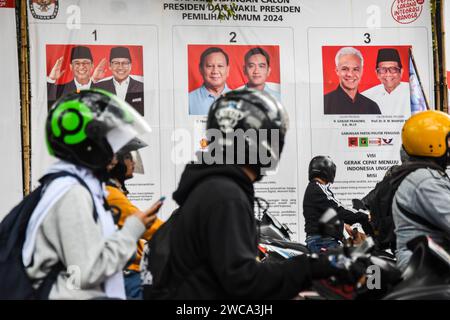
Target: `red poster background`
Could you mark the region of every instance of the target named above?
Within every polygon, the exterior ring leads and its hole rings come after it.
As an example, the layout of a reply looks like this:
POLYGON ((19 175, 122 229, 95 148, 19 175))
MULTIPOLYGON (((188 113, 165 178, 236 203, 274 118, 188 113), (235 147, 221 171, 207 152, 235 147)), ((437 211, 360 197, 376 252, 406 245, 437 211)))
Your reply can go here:
POLYGON ((47 76, 49 75, 57 59, 63 56, 63 63, 60 71, 65 70, 64 74, 57 80, 57 84, 67 83, 73 79, 73 74, 70 68, 70 55, 72 47, 80 45, 88 47, 91 51, 94 61, 94 69, 103 58, 105 58, 107 62, 105 77, 113 75, 109 69, 109 57, 110 49, 114 47, 121 46, 129 48, 132 61, 131 75, 143 76, 143 46, 127 45, 91 45, 79 44, 61 45, 57 44, 55 45, 46 45, 46 64, 47 76))
POLYGON ((15 0, 0 0, 0 8, 15 8, 15 0))
POLYGON ((280 83, 280 69, 279 46, 271 45, 219 45, 210 44, 206 45, 188 45, 188 68, 189 92, 193 91, 203 84, 203 79, 200 73, 199 68, 200 57, 203 51, 210 47, 218 47, 224 50, 227 54, 229 58, 230 71, 227 81, 228 88, 234 89, 243 86, 247 81, 243 71, 244 57, 248 50, 256 47, 260 47, 266 51, 270 57, 270 61, 271 73, 266 82, 280 83))
MULTIPOLYGON (((374 86, 380 84, 380 82, 376 75, 376 60, 379 48, 393 48, 398 50, 403 68, 403 72, 402 81, 409 82, 409 49, 412 46, 393 46, 385 45, 383 46, 350 46, 359 50, 363 56, 364 59, 363 74, 361 81, 358 88, 359 92, 361 92, 374 86)), ((335 56, 339 49, 348 46, 342 45, 344 46, 323 46, 322 49, 323 75, 324 95, 336 89, 339 83, 339 79, 335 71, 336 66, 335 61, 335 56)))

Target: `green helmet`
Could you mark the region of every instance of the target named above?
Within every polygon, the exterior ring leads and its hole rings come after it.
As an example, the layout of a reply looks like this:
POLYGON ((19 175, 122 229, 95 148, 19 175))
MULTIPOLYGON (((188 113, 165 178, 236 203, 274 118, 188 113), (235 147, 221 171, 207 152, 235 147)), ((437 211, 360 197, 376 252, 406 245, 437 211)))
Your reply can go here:
POLYGON ((150 127, 140 115, 130 105, 104 90, 93 89, 95 90, 83 90, 66 95, 57 101, 49 112, 46 123, 46 138, 48 149, 50 154, 61 159, 92 169, 104 169, 111 161, 114 154, 137 136, 151 131, 150 127))

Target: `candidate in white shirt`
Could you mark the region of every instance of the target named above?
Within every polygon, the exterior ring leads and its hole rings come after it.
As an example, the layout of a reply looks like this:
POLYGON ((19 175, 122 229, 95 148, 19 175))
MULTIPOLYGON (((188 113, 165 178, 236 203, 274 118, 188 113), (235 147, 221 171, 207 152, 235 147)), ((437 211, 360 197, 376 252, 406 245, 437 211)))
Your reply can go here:
POLYGON ((381 83, 361 93, 361 94, 374 101, 378 104, 382 115, 404 115, 411 116, 410 93, 409 82, 401 82, 403 72, 403 68, 398 50, 393 48, 383 48, 378 51, 376 66, 376 74, 381 83))
POLYGON ((270 57, 266 50, 260 47, 254 47, 249 50, 246 54, 244 58, 244 62, 243 71, 248 80, 248 81, 245 85, 246 88, 252 88, 258 90, 265 91, 269 93, 279 101, 281 100, 280 92, 274 90, 269 87, 266 82, 271 73, 270 61, 270 57))
POLYGON ((71 48, 70 59, 70 64, 69 66, 70 70, 73 74, 73 79, 67 83, 57 84, 58 78, 59 80, 66 71, 67 70, 62 70, 64 56, 62 56, 57 59, 50 73, 47 78, 47 93, 48 109, 61 97, 73 92, 91 88, 92 84, 91 76, 94 70, 94 66, 92 54, 88 46, 74 46, 71 48))
MULTIPOLYGON (((131 77, 130 75, 132 68, 132 59, 129 48, 125 47, 114 47, 110 49, 109 68, 112 74, 111 78, 104 79, 93 84, 93 88, 99 88, 111 92, 127 102, 142 115, 144 115, 144 83, 131 77)), ((97 77, 106 72, 97 72, 97 77)))

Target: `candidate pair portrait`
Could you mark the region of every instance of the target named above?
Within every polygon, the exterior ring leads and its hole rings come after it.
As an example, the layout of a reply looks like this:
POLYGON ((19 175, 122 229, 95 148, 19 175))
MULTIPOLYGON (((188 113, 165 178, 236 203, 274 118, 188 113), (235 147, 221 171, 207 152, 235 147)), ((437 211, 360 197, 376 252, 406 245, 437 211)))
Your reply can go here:
POLYGON ((100 62, 95 67, 93 56, 89 47, 85 46, 73 46, 70 52, 70 63, 69 67, 73 75, 73 79, 65 83, 58 83, 60 79, 67 70, 62 70, 64 55, 58 58, 47 78, 47 91, 48 107, 50 108, 57 99, 69 93, 83 89, 98 88, 111 92, 127 102, 137 110, 142 115, 144 115, 144 89, 143 82, 133 78, 130 74, 132 69, 132 58, 129 48, 120 46, 110 48, 109 57, 101 57, 100 62), (112 76, 104 77, 108 68, 111 72, 112 76))
MULTIPOLYGON (((202 85, 189 93, 189 115, 206 115, 213 102, 222 94, 231 90, 227 83, 230 73, 230 61, 228 53, 223 49, 219 47, 209 47, 201 53, 198 69, 203 81, 202 85)), ((242 66, 246 82, 241 88, 247 87, 265 91, 269 93, 279 101, 280 99, 280 93, 269 86, 266 82, 272 71, 271 64, 271 58, 267 51, 260 47, 253 47, 246 52, 242 66)))
POLYGON ((339 83, 336 89, 324 95, 324 114, 375 114, 392 115, 396 114, 400 115, 410 111, 410 95, 409 82, 401 82, 404 70, 398 50, 394 48, 385 48, 379 49, 377 55, 375 72, 380 84, 374 86, 362 92, 358 90, 364 70, 364 58, 360 51, 353 47, 343 47, 336 53, 335 60, 335 70, 339 83))

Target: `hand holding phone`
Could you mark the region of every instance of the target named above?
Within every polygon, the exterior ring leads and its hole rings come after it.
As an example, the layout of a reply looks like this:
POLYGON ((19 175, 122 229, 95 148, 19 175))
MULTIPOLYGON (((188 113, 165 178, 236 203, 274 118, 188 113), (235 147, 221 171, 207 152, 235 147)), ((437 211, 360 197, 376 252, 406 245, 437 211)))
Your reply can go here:
POLYGON ((165 198, 163 195, 159 200, 148 209, 143 212, 139 211, 135 213, 147 228, 150 228, 152 224, 156 221, 157 217, 156 215, 159 210, 163 204, 163 200, 164 202, 165 198))

